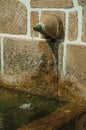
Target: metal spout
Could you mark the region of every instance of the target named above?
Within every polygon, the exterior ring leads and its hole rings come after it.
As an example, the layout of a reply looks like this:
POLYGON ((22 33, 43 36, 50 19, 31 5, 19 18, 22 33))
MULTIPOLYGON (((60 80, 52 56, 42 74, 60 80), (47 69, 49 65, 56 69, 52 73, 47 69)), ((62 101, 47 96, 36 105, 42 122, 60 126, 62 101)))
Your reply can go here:
POLYGON ((42 30, 42 25, 38 24, 33 28, 35 31, 41 32, 42 30))

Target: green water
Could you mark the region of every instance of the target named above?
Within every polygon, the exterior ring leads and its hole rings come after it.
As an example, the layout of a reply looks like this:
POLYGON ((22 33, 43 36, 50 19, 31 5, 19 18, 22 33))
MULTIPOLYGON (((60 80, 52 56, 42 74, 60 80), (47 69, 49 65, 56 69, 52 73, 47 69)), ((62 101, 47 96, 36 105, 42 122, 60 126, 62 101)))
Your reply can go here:
POLYGON ((26 93, 20 92, 16 92, 12 90, 9 90, 0 88, 0 130, 16 130, 21 127, 25 124, 31 123, 33 121, 42 117, 43 117, 56 110, 56 109, 64 104, 64 102, 60 102, 54 99, 48 99, 42 96, 32 95, 34 96, 29 95, 26 93), (29 105, 30 107, 23 108, 25 105, 29 105))

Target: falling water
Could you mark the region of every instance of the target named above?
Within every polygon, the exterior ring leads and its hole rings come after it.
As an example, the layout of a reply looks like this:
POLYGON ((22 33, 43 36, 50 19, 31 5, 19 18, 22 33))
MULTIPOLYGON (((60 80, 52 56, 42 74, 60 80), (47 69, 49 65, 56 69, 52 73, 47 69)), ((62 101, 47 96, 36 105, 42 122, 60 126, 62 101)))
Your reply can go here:
MULTIPOLYGON (((56 83, 58 83, 58 43, 56 42, 54 42, 53 50, 55 58, 54 63, 54 68, 56 75, 56 83)), ((58 99, 58 85, 56 85, 55 90, 57 92, 56 95, 58 99)))
POLYGON ((58 74, 58 65, 57 67, 58 61, 58 52, 57 43, 55 43, 54 46, 53 50, 54 52, 55 58, 54 63, 54 67, 56 75, 57 78, 58 74))

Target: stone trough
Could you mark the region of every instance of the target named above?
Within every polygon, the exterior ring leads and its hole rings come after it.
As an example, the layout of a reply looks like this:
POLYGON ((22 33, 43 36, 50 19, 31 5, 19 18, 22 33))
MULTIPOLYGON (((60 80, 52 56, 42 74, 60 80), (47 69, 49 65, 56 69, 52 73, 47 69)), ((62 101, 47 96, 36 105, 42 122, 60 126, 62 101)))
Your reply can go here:
POLYGON ((71 101, 71 102, 61 108, 60 108, 54 112, 49 115, 45 117, 35 121, 30 124, 27 125, 22 127, 23 128, 17 129, 20 130, 85 130, 86 128, 86 102, 81 101, 83 100, 78 99, 78 100, 71 101))

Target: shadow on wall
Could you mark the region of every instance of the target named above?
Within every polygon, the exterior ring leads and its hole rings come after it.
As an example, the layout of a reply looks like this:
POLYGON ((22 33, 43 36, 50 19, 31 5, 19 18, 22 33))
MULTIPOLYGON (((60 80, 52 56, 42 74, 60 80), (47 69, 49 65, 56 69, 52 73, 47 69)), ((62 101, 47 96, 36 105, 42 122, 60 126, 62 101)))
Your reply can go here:
POLYGON ((36 75, 32 76, 32 80, 36 82, 35 83, 37 87, 36 86, 37 90, 37 93, 43 90, 43 95, 49 95, 49 96, 57 98, 58 96, 58 81, 59 75, 58 66, 59 48, 60 43, 56 42, 46 41, 46 44, 48 44, 46 50, 44 48, 44 51, 48 51, 50 52, 46 53, 44 53, 41 58, 41 60, 44 62, 41 62, 36 75), (48 50, 52 50, 50 51, 48 50))
POLYGON ((58 67, 59 61, 59 47, 60 43, 58 42, 51 42, 47 41, 51 49, 53 54, 54 54, 56 62, 55 64, 55 68, 57 76, 57 82, 58 84, 59 76, 59 71, 58 67))

